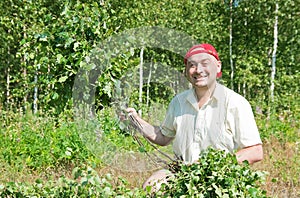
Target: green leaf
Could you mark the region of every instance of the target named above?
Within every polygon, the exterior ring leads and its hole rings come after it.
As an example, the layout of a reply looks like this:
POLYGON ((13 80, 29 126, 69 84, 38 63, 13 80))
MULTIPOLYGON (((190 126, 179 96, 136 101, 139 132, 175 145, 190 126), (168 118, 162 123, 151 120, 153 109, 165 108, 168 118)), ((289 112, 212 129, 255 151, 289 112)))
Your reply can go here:
POLYGON ((59 78, 58 82, 62 83, 66 81, 68 78, 68 76, 63 76, 59 78))
POLYGON ((142 147, 142 146, 137 149, 141 152, 146 152, 148 151, 144 148, 146 147, 142 147))

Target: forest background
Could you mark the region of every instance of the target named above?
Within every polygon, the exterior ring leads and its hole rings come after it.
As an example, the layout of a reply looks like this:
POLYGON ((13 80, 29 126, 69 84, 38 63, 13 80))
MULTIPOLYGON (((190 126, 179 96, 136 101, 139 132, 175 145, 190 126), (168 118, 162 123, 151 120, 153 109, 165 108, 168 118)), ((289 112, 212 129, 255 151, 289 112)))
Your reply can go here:
MULTIPOLYGON (((251 1, 245 0, 209 0, 193 1, 185 0, 159 1, 147 0, 143 1, 85 0, 70 1, 64 0, 49 1, 45 0, 7 0, 0 2, 0 54, 0 112, 1 116, 0 153, 1 175, 0 182, 9 182, 32 181, 36 178, 48 178, 47 174, 69 175, 74 167, 88 165, 93 166, 98 170, 128 177, 131 186, 138 186, 148 173, 132 175, 108 169, 102 161, 95 157, 81 140, 74 124, 74 83, 84 61, 94 53, 93 49, 113 37, 131 29, 140 30, 141 27, 155 27, 182 32, 199 42, 211 43, 216 47, 222 62, 222 83, 247 98, 252 106, 265 148, 265 160, 253 167, 269 171, 265 188, 272 197, 298 197, 300 190, 300 161, 296 158, 299 154, 300 112, 299 100, 300 64, 300 15, 299 0, 276 1, 258 0, 251 1)), ((169 101, 175 95, 174 86, 181 83, 168 77, 184 73, 183 57, 164 48, 146 47, 132 47, 109 59, 109 64, 97 75, 93 111, 99 118, 103 131, 111 136, 115 144, 124 147, 124 140, 118 135, 122 131, 111 110, 116 89, 124 73, 135 69, 137 76, 145 65, 153 67, 152 75, 162 72, 159 67, 172 68, 163 71, 164 75, 160 74, 157 83, 141 83, 137 86, 130 87, 132 94, 123 100, 141 110, 144 117, 150 120, 161 118, 169 101)), ((128 141, 125 146, 131 149, 133 142, 128 141)))

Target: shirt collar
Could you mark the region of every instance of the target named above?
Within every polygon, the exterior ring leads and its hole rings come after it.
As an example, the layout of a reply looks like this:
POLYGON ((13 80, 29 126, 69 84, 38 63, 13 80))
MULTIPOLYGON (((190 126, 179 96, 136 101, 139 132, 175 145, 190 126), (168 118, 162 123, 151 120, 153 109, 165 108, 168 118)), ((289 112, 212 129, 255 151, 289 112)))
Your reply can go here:
MULTIPOLYGON (((215 102, 221 101, 221 99, 225 97, 223 93, 225 93, 221 90, 225 88, 221 85, 222 84, 216 83, 216 87, 214 91, 212 96, 212 100, 217 101, 215 102)), ((195 94, 195 89, 193 88, 192 87, 188 93, 187 97, 187 101, 191 104, 192 104, 193 107, 198 110, 199 109, 198 106, 197 98, 195 94)))
POLYGON ((188 93, 187 98, 186 98, 189 103, 197 110, 199 109, 198 106, 197 97, 196 97, 194 88, 191 88, 188 93))
POLYGON ((221 99, 225 97, 224 95, 224 91, 223 90, 224 88, 221 84, 217 83, 216 83, 216 87, 213 93, 212 98, 216 100, 217 101, 223 100, 221 99))

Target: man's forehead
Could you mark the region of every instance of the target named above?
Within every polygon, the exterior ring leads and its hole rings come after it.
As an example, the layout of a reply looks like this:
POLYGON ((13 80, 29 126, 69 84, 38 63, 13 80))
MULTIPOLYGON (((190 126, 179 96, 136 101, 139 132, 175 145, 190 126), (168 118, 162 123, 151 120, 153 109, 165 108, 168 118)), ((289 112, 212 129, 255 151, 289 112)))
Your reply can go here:
POLYGON ((202 53, 198 53, 193 55, 188 58, 188 62, 199 61, 208 60, 212 60, 213 56, 204 52, 202 53))
POLYGON ((202 47, 196 47, 198 48, 194 48, 191 52, 193 52, 199 50, 206 50, 202 47))

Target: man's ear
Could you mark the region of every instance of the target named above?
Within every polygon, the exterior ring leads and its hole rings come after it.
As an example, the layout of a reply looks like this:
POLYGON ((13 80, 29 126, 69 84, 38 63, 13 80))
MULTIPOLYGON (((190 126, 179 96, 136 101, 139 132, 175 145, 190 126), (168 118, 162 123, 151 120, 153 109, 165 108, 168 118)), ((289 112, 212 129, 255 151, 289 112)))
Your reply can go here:
POLYGON ((218 73, 221 72, 221 66, 222 68, 221 64, 221 61, 217 61, 217 71, 218 73))
POLYGON ((184 76, 187 77, 187 65, 184 70, 184 76))

